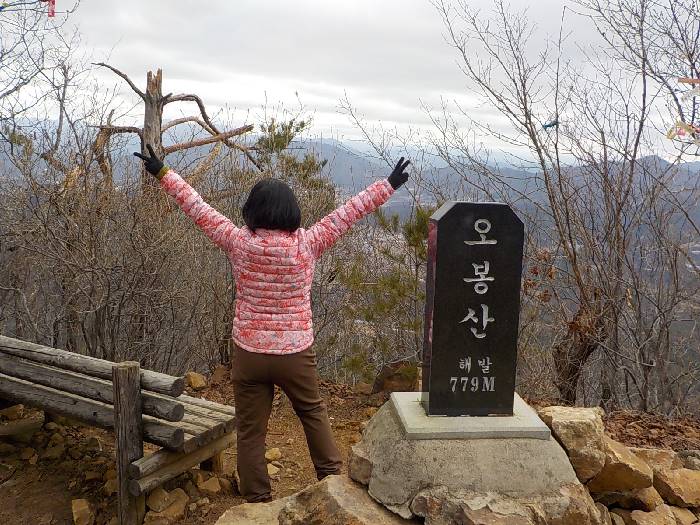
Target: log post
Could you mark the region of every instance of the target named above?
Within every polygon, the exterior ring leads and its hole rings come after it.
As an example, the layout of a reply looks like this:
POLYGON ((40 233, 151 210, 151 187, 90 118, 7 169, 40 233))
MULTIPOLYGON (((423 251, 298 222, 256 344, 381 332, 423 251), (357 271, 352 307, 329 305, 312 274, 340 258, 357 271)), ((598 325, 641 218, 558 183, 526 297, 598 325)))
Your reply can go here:
POLYGON ((112 373, 114 406, 114 424, 116 447, 117 472, 119 484, 118 497, 118 519, 120 525, 141 525, 145 514, 145 496, 133 497, 128 491, 128 471, 130 463, 143 457, 143 444, 140 383, 140 368, 138 362, 129 361, 113 365, 112 373))
POLYGON ((208 471, 217 474, 224 474, 223 451, 220 451, 204 461, 200 465, 200 469, 208 471))

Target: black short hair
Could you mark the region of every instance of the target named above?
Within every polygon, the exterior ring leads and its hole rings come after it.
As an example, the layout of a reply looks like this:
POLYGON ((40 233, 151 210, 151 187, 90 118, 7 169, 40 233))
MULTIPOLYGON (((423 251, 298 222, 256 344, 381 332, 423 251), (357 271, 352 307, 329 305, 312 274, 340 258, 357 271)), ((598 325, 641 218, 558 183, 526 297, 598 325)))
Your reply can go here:
POLYGON ((260 181, 253 187, 242 209, 242 213, 245 224, 253 233, 257 228, 295 232, 301 225, 301 211, 295 195, 290 186, 277 179, 268 178, 260 181))

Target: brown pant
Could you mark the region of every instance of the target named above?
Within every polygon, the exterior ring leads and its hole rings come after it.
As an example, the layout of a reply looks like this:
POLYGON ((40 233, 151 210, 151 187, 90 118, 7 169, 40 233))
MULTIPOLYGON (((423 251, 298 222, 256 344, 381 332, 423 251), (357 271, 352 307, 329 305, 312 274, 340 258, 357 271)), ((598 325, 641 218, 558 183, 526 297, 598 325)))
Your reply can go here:
POLYGON ((274 392, 274 385, 278 385, 286 394, 303 426, 312 460, 319 480, 330 474, 339 474, 342 463, 340 453, 333 438, 325 406, 319 394, 315 352, 310 348, 299 353, 280 355, 254 353, 235 347, 232 373, 237 421, 237 460, 241 494, 249 502, 265 501, 271 497, 271 489, 265 457, 265 441, 274 392))

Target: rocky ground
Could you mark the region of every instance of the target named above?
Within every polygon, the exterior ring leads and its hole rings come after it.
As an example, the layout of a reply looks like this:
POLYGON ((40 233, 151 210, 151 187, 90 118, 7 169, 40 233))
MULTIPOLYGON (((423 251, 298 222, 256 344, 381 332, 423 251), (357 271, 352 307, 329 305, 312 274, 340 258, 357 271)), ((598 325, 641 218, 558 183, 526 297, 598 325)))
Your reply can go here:
MULTIPOLYGON (((75 426, 64 420, 41 422, 40 413, 29 410, 8 409, 0 418, 0 427, 35 420, 23 437, 12 441, 0 439, 0 522, 10 524, 60 525, 73 523, 73 513, 94 514, 96 525, 114 523, 115 505, 113 438, 111 433, 89 427, 75 426)), ((152 522, 157 523, 155 511, 166 507, 181 508, 184 517, 167 521, 184 525, 212 524, 230 507, 244 503, 235 490, 235 446, 224 454, 224 474, 217 477, 204 472, 193 471, 166 485, 166 493, 159 493, 151 498, 152 522)), ((316 481, 301 427, 285 397, 277 394, 267 437, 274 498, 283 498, 303 489, 316 481)), ((679 450, 700 449, 700 419, 689 418, 673 420, 628 412, 617 412, 605 417, 606 432, 614 439, 630 446, 663 448, 679 450)), ((336 439, 345 457, 360 438, 363 425, 376 411, 386 397, 381 394, 369 395, 366 384, 357 390, 345 385, 324 383, 321 390, 327 403, 336 439)), ((215 401, 233 404, 233 395, 225 373, 220 373, 216 382, 194 393, 215 401)))

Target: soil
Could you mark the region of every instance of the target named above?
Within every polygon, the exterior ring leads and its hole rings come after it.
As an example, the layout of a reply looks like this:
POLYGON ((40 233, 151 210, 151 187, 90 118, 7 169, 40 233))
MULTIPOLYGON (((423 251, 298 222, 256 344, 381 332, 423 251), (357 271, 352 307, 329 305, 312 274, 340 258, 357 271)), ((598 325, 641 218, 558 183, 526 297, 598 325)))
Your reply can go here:
MULTIPOLYGON (((14 455, 0 456, 0 524, 72 525, 71 499, 88 498, 98 509, 97 525, 105 524, 116 512, 115 496, 104 496, 102 480, 85 482, 85 473, 89 471, 103 472, 113 467, 113 438, 111 433, 90 427, 66 426, 64 432, 69 451, 73 448, 79 450, 78 459, 38 460, 35 465, 14 455), (99 439, 102 450, 87 450, 90 437, 99 439)), ((278 392, 275 397, 266 446, 279 448, 282 453, 280 474, 272 481, 273 497, 278 498, 293 494, 316 481, 301 425, 284 395, 278 392)), ((671 420, 663 417, 626 411, 610 413, 605 419, 606 430, 613 438, 631 446, 681 449, 700 449, 700 419, 687 418, 671 420)), ((334 434, 343 456, 347 458, 351 446, 360 439, 362 426, 385 400, 387 395, 377 394, 373 396, 356 393, 350 386, 322 382, 322 393, 328 407, 334 434)), ((211 504, 198 509, 178 523, 182 525, 213 524, 229 507, 243 503, 240 496, 229 494, 210 497, 211 504)), ((194 394, 214 401, 233 404, 232 387, 227 381, 194 394)), ((236 462, 235 447, 224 453, 224 471, 232 480, 236 462)), ((45 438, 51 433, 42 432, 45 438)))
MULTIPOLYGON (((109 431, 81 426, 65 426, 66 442, 82 452, 76 460, 67 456, 60 460, 39 459, 34 466, 16 454, 0 457, 0 523, 11 525, 72 525, 71 500, 86 497, 97 509, 97 525, 102 525, 116 514, 116 496, 106 497, 102 489, 104 480, 85 482, 85 473, 89 471, 103 472, 114 467, 113 435, 109 431), (94 436, 100 440, 102 451, 86 451, 87 443, 94 436)), ((281 392, 276 392, 268 431, 267 448, 278 447, 282 453, 280 461, 283 467, 277 476, 271 480, 274 498, 281 498, 292 494, 315 482, 315 474, 306 445, 303 430, 288 401, 281 392)), ((347 457, 351 446, 360 439, 361 424, 372 416, 385 400, 385 396, 368 396, 354 393, 350 387, 322 382, 322 393, 328 407, 335 438, 343 457, 347 457)), ((198 509, 179 522, 180 525, 213 524, 229 507, 243 503, 241 496, 228 494, 209 497, 211 504, 198 509)), ((225 382, 197 393, 187 393, 219 402, 233 404, 232 386, 225 382)), ((232 481, 236 463, 236 452, 234 447, 224 452, 224 472, 232 481)), ((19 450, 25 447, 40 447, 32 443, 16 444, 19 450)))

